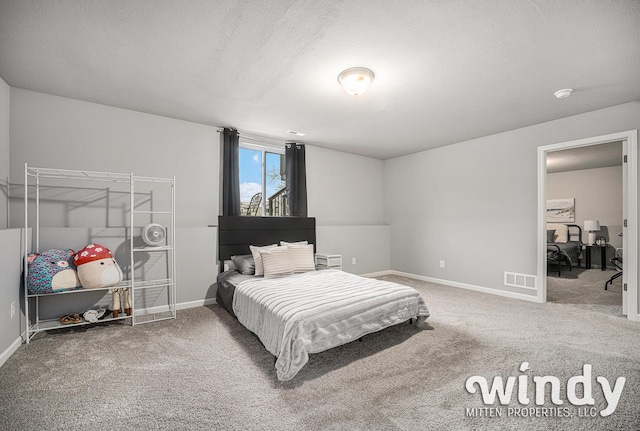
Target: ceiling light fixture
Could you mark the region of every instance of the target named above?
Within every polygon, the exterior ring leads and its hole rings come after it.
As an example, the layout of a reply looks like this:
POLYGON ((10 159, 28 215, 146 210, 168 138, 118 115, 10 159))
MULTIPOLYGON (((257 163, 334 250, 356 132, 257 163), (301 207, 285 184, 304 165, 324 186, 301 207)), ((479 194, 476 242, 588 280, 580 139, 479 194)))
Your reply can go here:
POLYGON ((307 133, 297 131, 293 130, 290 130, 286 132, 289 134, 290 134, 301 137, 307 135, 307 133))
POLYGON ((356 97, 364 93, 369 87, 375 76, 373 72, 369 69, 361 67, 356 67, 347 69, 340 73, 338 77, 339 82, 347 93, 356 97))
POLYGON ((559 99, 566 98, 570 96, 573 90, 574 89, 566 88, 568 89, 563 89, 559 90, 554 93, 555 97, 559 99))

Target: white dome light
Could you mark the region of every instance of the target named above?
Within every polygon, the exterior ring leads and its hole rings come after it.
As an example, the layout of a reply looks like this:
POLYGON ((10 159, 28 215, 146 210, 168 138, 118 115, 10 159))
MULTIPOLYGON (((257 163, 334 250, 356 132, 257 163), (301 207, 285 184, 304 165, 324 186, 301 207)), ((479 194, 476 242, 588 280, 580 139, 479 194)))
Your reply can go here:
POLYGON ((351 95, 356 97, 364 93, 369 87, 374 78, 374 74, 370 69, 359 67, 347 69, 340 73, 338 80, 346 92, 351 95))
POLYGON ((564 98, 566 98, 570 96, 573 90, 574 89, 563 89, 559 90, 554 93, 555 97, 559 99, 564 98))

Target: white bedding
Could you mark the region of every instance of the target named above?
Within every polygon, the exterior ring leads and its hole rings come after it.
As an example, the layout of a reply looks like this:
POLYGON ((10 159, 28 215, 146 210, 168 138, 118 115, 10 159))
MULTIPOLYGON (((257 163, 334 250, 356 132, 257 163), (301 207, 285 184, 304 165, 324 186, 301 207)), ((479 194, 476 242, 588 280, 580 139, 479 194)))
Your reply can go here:
POLYGON ((363 336, 416 317, 420 326, 429 315, 429 311, 421 295, 413 288, 390 282, 365 278, 337 270, 328 269, 272 279, 257 278, 241 282, 236 288, 233 300, 233 309, 240 323, 258 336, 268 351, 277 357, 276 366, 278 380, 292 379, 308 361, 308 354, 320 352, 355 340, 363 336))

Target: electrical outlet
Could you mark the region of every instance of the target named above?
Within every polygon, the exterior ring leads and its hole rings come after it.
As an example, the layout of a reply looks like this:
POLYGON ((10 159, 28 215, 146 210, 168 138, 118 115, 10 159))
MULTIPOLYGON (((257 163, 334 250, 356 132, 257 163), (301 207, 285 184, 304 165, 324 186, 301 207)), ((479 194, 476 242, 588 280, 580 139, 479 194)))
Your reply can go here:
POLYGON ((357 262, 356 257, 352 257, 352 264, 355 265, 356 265, 357 262))
POLYGON ((440 260, 440 268, 445 268, 445 262, 444 260, 440 260))
POLYGON ((10 306, 11 318, 13 319, 15 317, 16 309, 16 303, 17 302, 13 301, 10 306))

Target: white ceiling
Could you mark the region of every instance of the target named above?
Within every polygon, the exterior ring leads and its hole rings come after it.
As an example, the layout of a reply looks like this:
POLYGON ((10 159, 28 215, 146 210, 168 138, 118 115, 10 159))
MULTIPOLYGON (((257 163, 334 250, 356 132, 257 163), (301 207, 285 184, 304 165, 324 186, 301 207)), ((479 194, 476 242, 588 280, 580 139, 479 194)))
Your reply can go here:
POLYGON ((640 0, 460 0, 456 1, 360 0, 339 1, 199 0, 182 1, 136 0, 31 1, 3 0, 0 4, 0 76, 11 86, 212 125, 237 127, 241 132, 285 141, 292 137, 285 132, 291 129, 308 133, 301 142, 384 159, 640 99, 640 0), (357 99, 347 95, 338 85, 337 76, 343 69, 356 66, 369 67, 377 76, 369 91, 357 99), (568 87, 575 89, 571 98, 558 100, 552 95, 556 90, 568 87))
POLYGON ((622 141, 606 143, 550 152, 547 152, 546 164, 548 173, 552 173, 617 166, 622 166, 622 141))

